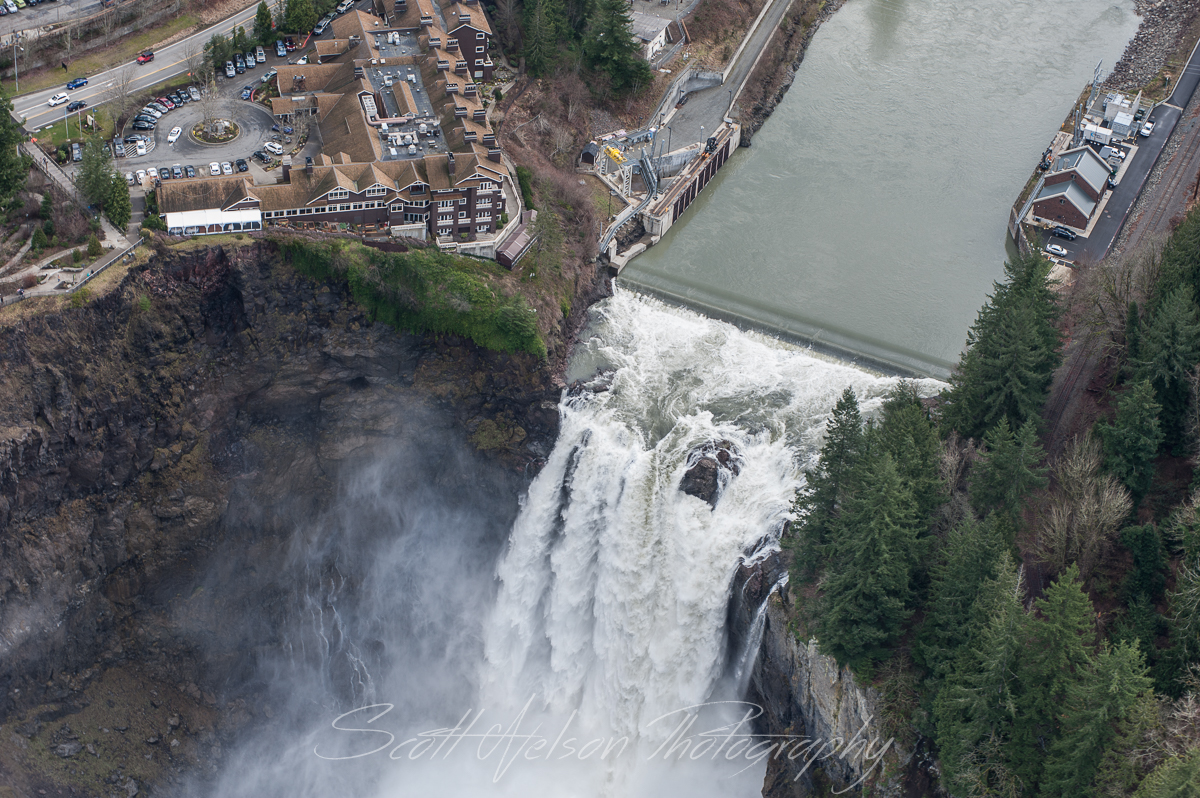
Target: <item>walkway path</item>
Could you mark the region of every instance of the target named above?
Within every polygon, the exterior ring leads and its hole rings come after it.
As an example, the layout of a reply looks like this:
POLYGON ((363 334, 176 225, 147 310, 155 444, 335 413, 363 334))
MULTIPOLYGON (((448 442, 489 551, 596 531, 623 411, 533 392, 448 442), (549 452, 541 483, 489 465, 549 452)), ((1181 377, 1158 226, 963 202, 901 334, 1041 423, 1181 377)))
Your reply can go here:
MULTIPOLYGON (((21 146, 27 154, 34 159, 34 165, 79 203, 81 207, 86 209, 88 205, 79 193, 70 176, 51 158, 45 155, 32 144, 24 141, 21 146)), ((120 232, 104 217, 100 214, 99 218, 101 227, 105 234, 105 239, 101 244, 107 248, 126 248, 130 242, 127 234, 120 232)))

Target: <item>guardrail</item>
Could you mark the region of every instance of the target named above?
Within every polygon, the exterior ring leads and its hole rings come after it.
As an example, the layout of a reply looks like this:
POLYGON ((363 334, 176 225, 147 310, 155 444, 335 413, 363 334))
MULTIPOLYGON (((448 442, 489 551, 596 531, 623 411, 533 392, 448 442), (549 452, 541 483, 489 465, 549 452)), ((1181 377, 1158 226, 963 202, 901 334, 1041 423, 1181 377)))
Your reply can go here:
POLYGON ((69 295, 80 289, 116 262, 132 257, 132 253, 136 248, 144 243, 144 237, 139 237, 137 241, 120 251, 112 250, 110 256, 102 263, 87 271, 85 277, 81 280, 77 280, 74 284, 60 292, 34 295, 20 293, 3 299, 3 305, 8 305, 28 299, 40 297, 69 295))

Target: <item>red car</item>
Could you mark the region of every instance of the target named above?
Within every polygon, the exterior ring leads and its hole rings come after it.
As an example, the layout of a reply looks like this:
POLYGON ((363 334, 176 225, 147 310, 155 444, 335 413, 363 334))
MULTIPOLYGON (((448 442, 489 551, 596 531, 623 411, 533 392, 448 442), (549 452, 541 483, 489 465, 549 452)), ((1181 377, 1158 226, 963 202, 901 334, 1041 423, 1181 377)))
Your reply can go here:
POLYGON ((137 58, 137 63, 142 64, 147 63, 153 61, 154 57, 154 51, 145 51, 140 54, 137 58))
POLYGON ((292 52, 296 49, 296 45, 292 37, 285 37, 285 48, 287 52, 292 52))
POLYGON ((163 105, 169 109, 167 110, 173 110, 177 105, 166 97, 159 97, 155 101, 163 105))

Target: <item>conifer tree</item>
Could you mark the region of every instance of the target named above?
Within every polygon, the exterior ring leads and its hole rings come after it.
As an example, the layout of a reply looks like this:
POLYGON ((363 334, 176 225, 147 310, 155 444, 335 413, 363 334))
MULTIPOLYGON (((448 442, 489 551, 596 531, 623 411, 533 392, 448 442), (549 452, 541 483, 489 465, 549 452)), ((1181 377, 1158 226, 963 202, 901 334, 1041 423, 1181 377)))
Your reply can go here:
POLYGON ((866 671, 872 663, 889 655, 888 648, 899 636, 902 624, 912 612, 907 605, 916 546, 917 511, 913 498, 904 486, 890 455, 882 453, 865 466, 862 480, 854 495, 850 497, 837 526, 818 636, 823 651, 860 672, 866 671))
POLYGON ((1125 331, 1124 371, 1127 376, 1131 374, 1140 360, 1141 343, 1141 327, 1140 312, 1138 304, 1135 300, 1130 300, 1128 304, 1125 331))
POLYGON ((1094 634, 1093 608, 1079 581, 1077 568, 1071 564, 1036 603, 1039 616, 1030 623, 1028 646, 1023 655, 1018 670, 1020 690, 1010 752, 1015 773, 1029 787, 1040 783, 1044 764, 1043 741, 1057 739, 1059 732, 1059 719, 1062 707, 1072 686, 1084 677, 1092 662, 1089 650, 1094 634))
POLYGON ((257 7, 255 22, 253 29, 254 37, 261 45, 266 46, 273 44, 276 38, 274 30, 272 15, 265 1, 263 0, 257 7))
POLYGON ((1169 758, 1160 763, 1145 779, 1134 794, 1134 798, 1200 798, 1200 748, 1196 748, 1181 756, 1169 758))
POLYGON ((977 437, 1006 417, 1014 430, 1038 415, 1058 363, 1060 339, 1055 323, 1058 315, 1058 304, 1048 281, 1049 263, 1037 254, 1015 258, 1006 263, 1007 281, 995 284, 995 292, 981 310, 968 335, 967 345, 946 397, 944 416, 949 426, 967 437, 977 437))
POLYGON ((1010 523, 1013 530, 1018 526, 1025 499, 1034 490, 1044 488, 1047 483, 1046 473, 1049 468, 1038 465, 1046 457, 1037 436, 1035 420, 1029 419, 1013 434, 1006 417, 984 435, 984 448, 979 461, 973 466, 970 478, 970 497, 973 508, 982 515, 994 511, 1004 516, 1010 523))
POLYGON ((1021 578, 1008 552, 1003 551, 997 564, 997 577, 984 581, 971 611, 979 630, 977 639, 960 651, 944 686, 934 701, 934 715, 937 741, 948 787, 954 795, 1018 794, 1019 785, 1006 752, 1020 699, 1017 673, 1029 624, 1021 601, 1024 591, 1021 578))
POLYGON ((318 20, 317 15, 313 6, 312 0, 287 0, 284 16, 284 24, 287 31, 300 34, 307 34, 316 24, 318 20))
POLYGON ((0 93, 0 200, 6 200, 12 197, 18 190, 24 186, 29 176, 30 168, 25 156, 19 151, 18 146, 26 137, 19 121, 13 116, 13 106, 7 95, 0 93))
POLYGON ((1128 721, 1130 714, 1151 690, 1152 685, 1140 652, 1135 643, 1125 641, 1112 648, 1104 644, 1093 666, 1069 686, 1061 717, 1062 733, 1051 747, 1046 763, 1042 794, 1067 798, 1089 798, 1093 795, 1092 782, 1106 750, 1118 733, 1118 725, 1128 721))
POLYGON ((1165 444, 1173 449, 1184 444, 1184 419, 1189 396, 1188 374, 1200 359, 1200 324, 1197 320, 1197 311, 1190 285, 1181 285, 1166 295, 1159 305, 1141 341, 1141 358, 1137 375, 1152 382, 1161 409, 1160 418, 1165 444))
POLYGON ((1155 392, 1148 380, 1142 380, 1131 387, 1120 399, 1114 425, 1103 421, 1096 426, 1105 447, 1107 469, 1129 489, 1135 508, 1149 489, 1154 475, 1154 461, 1163 437, 1159 422, 1160 407, 1155 400, 1155 392))
POLYGON ((525 4, 524 31, 524 47, 522 53, 530 73, 536 76, 544 75, 553 67, 558 57, 558 42, 566 33, 565 13, 560 0, 528 0, 525 4))
POLYGON ((89 141, 84 145, 79 172, 78 185, 81 192, 90 204, 103 207, 106 203, 111 193, 112 174, 113 172, 112 157, 107 148, 94 139, 89 141))
POLYGON ((937 507, 945 501, 945 492, 939 472, 941 453, 940 440, 935 427, 921 403, 912 382, 903 381, 891 391, 884 403, 881 421, 877 429, 882 448, 891 455, 903 482, 912 495, 923 528, 928 526, 937 507))
POLYGON ((125 180, 114 174, 111 177, 108 196, 104 206, 104 213, 120 233, 127 228, 132 215, 131 202, 128 187, 125 180))
POLYGON ((613 91, 622 94, 649 83, 653 76, 648 63, 642 56, 640 44, 632 35, 630 8, 628 0, 594 0, 583 39, 583 49, 589 68, 608 75, 613 91))
POLYGON ((856 396, 852 388, 847 387, 839 399, 826 426, 825 438, 816 467, 806 472, 806 485, 797 497, 794 508, 801 517, 797 527, 800 540, 796 564, 801 572, 814 570, 827 541, 830 529, 852 481, 852 474, 858 465, 864 442, 863 423, 856 396))
POLYGON ((981 522, 969 517, 948 533, 937 563, 932 569, 932 580, 925 619, 920 630, 914 658, 928 669, 936 678, 949 672, 959 648, 972 645, 981 628, 974 623, 973 609, 987 581, 997 579, 999 565, 1006 547, 1001 521, 993 514, 981 522))

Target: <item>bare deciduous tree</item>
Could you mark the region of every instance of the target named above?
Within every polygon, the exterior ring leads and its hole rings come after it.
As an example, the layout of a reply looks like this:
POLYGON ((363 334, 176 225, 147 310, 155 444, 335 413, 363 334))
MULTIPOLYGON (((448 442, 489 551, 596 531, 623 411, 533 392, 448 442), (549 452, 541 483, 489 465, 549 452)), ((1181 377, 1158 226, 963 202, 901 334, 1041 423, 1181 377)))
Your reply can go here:
POLYGON ((217 92, 215 80, 211 72, 205 76, 205 80, 200 89, 201 93, 200 105, 202 112, 204 125, 207 129, 217 115, 221 102, 217 92))
POLYGON ((207 77, 212 71, 212 65, 205 52, 204 43, 194 36, 184 42, 181 54, 183 63, 188 74, 200 85, 204 85, 207 81, 207 77))
POLYGON ((1049 508, 1040 519, 1037 542, 1037 555, 1055 575, 1074 562, 1078 565, 1081 578, 1086 579, 1105 552, 1112 538, 1131 509, 1132 503, 1128 492, 1112 475, 1101 473, 1103 454, 1099 442, 1089 433, 1071 440, 1055 466, 1056 490, 1052 495, 1049 508))
POLYGON ((1132 300, 1142 304, 1149 296, 1161 273, 1161 253, 1163 242, 1159 237, 1142 241, 1138 247, 1115 258, 1107 258, 1096 267, 1085 273, 1084 291, 1087 303, 1087 321, 1095 331, 1105 336, 1107 346, 1118 355, 1124 352, 1124 333, 1128 305, 1132 300))
POLYGON ((128 63, 116 68, 112 72, 113 77, 103 94, 103 101, 109 104, 115 120, 120 120, 136 101, 136 92, 132 86, 138 75, 133 63, 128 63))

